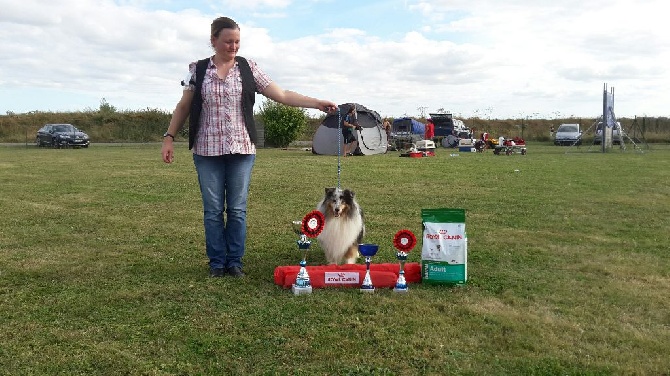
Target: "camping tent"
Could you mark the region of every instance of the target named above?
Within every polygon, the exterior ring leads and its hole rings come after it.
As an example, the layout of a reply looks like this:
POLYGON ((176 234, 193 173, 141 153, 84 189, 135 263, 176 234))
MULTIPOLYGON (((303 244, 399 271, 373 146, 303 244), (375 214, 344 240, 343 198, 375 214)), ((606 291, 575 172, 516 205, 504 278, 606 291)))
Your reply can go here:
POLYGON ((381 118, 378 113, 359 104, 354 104, 345 104, 339 105, 339 113, 328 114, 316 131, 312 143, 312 151, 314 154, 327 155, 337 155, 343 152, 343 140, 338 122, 343 120, 351 105, 356 105, 357 122, 363 128, 354 132, 357 142, 357 147, 353 154, 362 155, 369 155, 387 153, 388 142, 386 134, 382 127, 382 123, 381 118))

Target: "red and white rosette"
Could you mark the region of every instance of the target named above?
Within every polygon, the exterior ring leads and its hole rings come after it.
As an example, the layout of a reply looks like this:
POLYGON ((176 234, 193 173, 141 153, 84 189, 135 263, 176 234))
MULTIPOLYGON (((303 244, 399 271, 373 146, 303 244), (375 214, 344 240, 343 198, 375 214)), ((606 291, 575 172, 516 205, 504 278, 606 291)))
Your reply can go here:
POLYGON ((398 257, 402 256, 406 257, 409 252, 416 246, 417 240, 415 235, 411 231, 406 229, 402 229, 396 233, 394 237, 393 242, 394 247, 398 250, 398 257))
POLYGON ((301 229, 303 234, 310 238, 316 238, 322 231, 324 227, 325 223, 325 216, 319 210, 314 210, 305 215, 302 221, 302 227, 301 229))
POLYGON ((402 229, 395 234, 393 241, 394 246, 398 251, 396 256, 400 264, 398 277, 393 291, 399 293, 408 293, 408 288, 404 273, 403 267, 408 257, 408 253, 414 248, 417 242, 416 236, 411 231, 406 229, 402 229))

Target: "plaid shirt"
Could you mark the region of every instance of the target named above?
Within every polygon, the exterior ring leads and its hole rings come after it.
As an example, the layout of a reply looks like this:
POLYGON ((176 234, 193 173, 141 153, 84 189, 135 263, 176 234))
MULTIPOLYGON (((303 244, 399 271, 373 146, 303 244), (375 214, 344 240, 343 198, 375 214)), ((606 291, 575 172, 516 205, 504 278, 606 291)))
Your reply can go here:
MULTIPOLYGON (((242 104, 242 83, 237 61, 224 79, 220 79, 217 74, 216 67, 210 58, 210 62, 205 74, 202 89, 203 104, 200 119, 200 128, 193 146, 193 154, 205 156, 217 156, 227 154, 256 154, 256 147, 251 141, 245 125, 242 104)), ((260 69, 254 61, 248 60, 258 91, 262 91, 271 83, 271 79, 260 69)), ((195 82, 190 78, 195 77, 196 61, 189 65, 189 75, 184 82, 195 82)), ((195 85, 191 84, 184 87, 184 90, 195 90, 195 85)))

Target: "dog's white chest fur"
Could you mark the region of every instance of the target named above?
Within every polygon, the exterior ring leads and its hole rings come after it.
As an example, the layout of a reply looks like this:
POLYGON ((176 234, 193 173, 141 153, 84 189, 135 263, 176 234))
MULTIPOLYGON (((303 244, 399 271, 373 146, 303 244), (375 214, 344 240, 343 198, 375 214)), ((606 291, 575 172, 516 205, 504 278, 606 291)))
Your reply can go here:
POLYGON ((343 216, 326 218, 324 229, 318 237, 319 244, 324 250, 326 258, 329 263, 340 263, 347 251, 352 245, 357 244, 357 240, 363 226, 363 221, 361 216, 357 215, 349 218, 343 216))
POLYGON ((325 220, 324 229, 318 237, 319 244, 324 251, 328 263, 333 264, 338 264, 342 262, 349 264, 355 263, 359 255, 358 250, 358 243, 362 241, 365 231, 363 212, 355 199, 355 192, 349 189, 331 188, 325 188, 323 200, 317 205, 317 209, 325 215, 325 220))

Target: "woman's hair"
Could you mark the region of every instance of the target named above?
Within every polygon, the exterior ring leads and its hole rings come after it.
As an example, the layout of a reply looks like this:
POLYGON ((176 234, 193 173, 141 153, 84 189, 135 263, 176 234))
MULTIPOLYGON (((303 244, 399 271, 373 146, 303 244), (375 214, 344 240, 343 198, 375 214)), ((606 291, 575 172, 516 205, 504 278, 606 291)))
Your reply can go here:
POLYGON ((235 29, 240 30, 239 25, 235 21, 230 18, 226 17, 219 17, 214 20, 211 25, 211 36, 217 39, 219 34, 222 29, 235 29))

